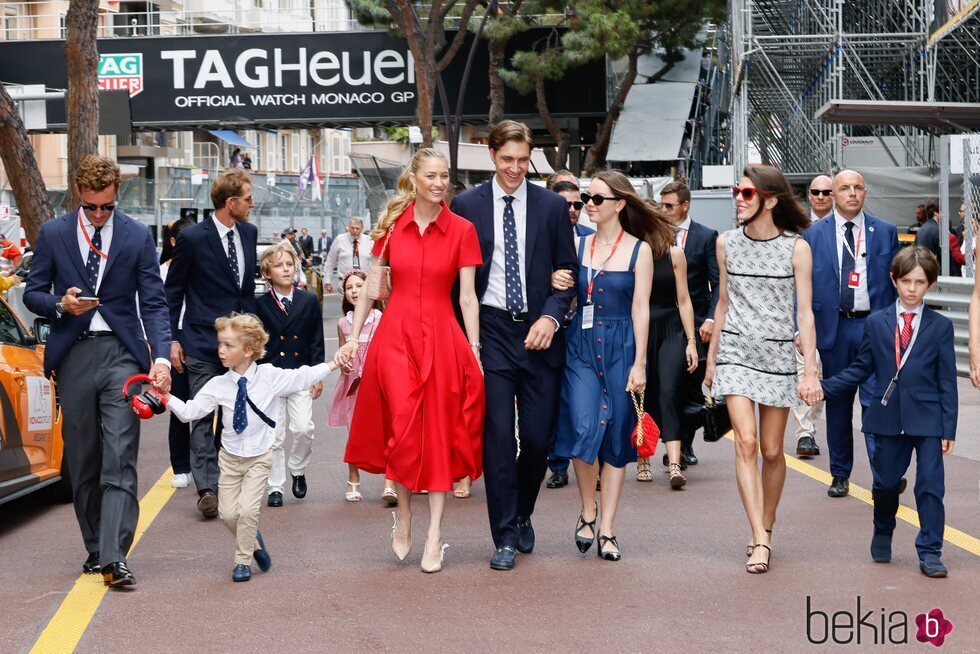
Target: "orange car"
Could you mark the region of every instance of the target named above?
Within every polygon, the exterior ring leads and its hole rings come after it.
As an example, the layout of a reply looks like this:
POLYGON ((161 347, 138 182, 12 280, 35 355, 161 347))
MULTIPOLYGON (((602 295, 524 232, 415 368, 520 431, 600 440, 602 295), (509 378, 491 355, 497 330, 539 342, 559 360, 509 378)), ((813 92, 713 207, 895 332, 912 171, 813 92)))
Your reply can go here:
POLYGON ((35 337, 22 323, 4 300, 0 299, 0 419, 2 423, 0 434, 0 504, 41 489, 56 501, 70 501, 72 496, 66 460, 63 460, 62 417, 54 383, 43 376, 43 346, 38 345, 35 337))

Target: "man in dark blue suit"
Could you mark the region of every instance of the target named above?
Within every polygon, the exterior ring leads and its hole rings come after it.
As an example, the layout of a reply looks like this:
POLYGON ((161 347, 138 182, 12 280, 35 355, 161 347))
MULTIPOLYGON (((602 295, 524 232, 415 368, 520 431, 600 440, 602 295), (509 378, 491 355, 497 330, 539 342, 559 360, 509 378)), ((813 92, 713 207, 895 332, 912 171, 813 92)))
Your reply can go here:
MULTIPOLYGON (((667 218, 676 227, 675 245, 683 249, 687 261, 688 289, 695 315, 695 325, 700 339, 698 343, 699 364, 695 372, 685 376, 687 381, 686 392, 687 403, 700 406, 703 400, 702 384, 705 376, 707 348, 713 333, 719 274, 716 252, 717 231, 692 220, 689 215, 691 195, 689 187, 684 182, 676 181, 670 183, 661 190, 661 205, 667 218)), ((694 435, 698 425, 693 420, 682 420, 681 468, 697 464, 698 460, 693 450, 694 435)), ((668 464, 664 454, 664 465, 668 464)))
POLYGON ((490 155, 497 169, 492 180, 457 196, 452 210, 474 223, 478 235, 484 262, 477 272, 476 285, 481 304, 480 331, 486 390, 486 416, 484 436, 484 468, 490 526, 496 550, 491 560, 492 569, 512 570, 516 552, 530 553, 534 546, 534 532, 530 520, 545 471, 559 398, 561 372, 564 362, 564 340, 559 332, 575 290, 553 293, 550 277, 555 270, 566 269, 576 278, 578 269, 566 201, 556 194, 527 182, 526 178, 534 136, 526 125, 505 119, 493 127, 489 136, 490 155), (519 457, 515 433, 515 399, 519 423, 519 457))
MULTIPOLYGON (((89 155, 77 167, 74 178, 80 208, 42 225, 24 295, 25 305, 35 313, 53 321, 44 354, 45 375, 56 377, 64 419, 62 432, 73 491, 75 512, 89 556, 83 566, 84 573, 102 572, 106 586, 132 585, 135 579, 125 563, 138 521, 137 468, 140 422, 124 396, 126 381, 133 375, 148 371, 156 388, 166 394, 170 389, 169 356, 171 335, 166 302, 153 239, 147 228, 115 209, 121 173, 112 159, 89 155)), ((128 393, 139 391, 134 383, 128 393)))
POLYGON ((921 572, 931 577, 945 577, 948 571, 940 559, 945 525, 943 456, 952 453, 956 434, 958 402, 953 326, 950 320, 924 305, 922 298, 938 277, 939 265, 933 254, 924 247, 905 248, 894 260, 890 270, 899 290, 899 301, 868 318, 857 357, 848 368, 822 383, 827 399, 853 393, 855 388, 869 379, 874 379, 870 403, 863 413, 863 430, 876 440, 872 463, 875 473, 873 489, 874 505, 874 532, 870 551, 875 562, 890 562, 892 535, 895 527, 902 478, 909 465, 913 449, 916 454, 915 500, 921 529, 916 540, 921 572))
MULTIPOLYGON (((835 202, 834 216, 818 221, 803 234, 813 253, 813 310, 816 324, 817 346, 822 361, 824 378, 830 378, 855 361, 868 315, 893 305, 896 295, 888 274, 891 262, 899 247, 896 227, 863 211, 867 191, 863 178, 854 171, 844 170, 835 175, 833 187, 835 202)), ((852 417, 854 394, 853 390, 826 401, 827 438, 832 482, 827 494, 833 498, 848 495, 849 479, 853 464, 853 436, 852 417)), ((868 407, 871 401, 869 383, 860 390, 862 407, 868 407)), ((874 455, 874 439, 870 434, 864 434, 870 458, 874 455)))
MULTIPOLYGON (((247 221, 253 204, 251 180, 246 172, 237 170, 223 174, 214 181, 210 190, 214 211, 211 217, 181 232, 177 238, 165 285, 170 311, 171 331, 179 336, 171 345, 171 361, 178 371, 188 368, 191 400, 211 378, 225 373, 217 354, 217 337, 214 325, 216 319, 233 312, 257 313, 254 292, 257 229, 247 221), (181 331, 177 329, 183 305, 185 309, 181 331)), ((197 507, 206 518, 218 516, 216 492, 218 479, 217 454, 212 415, 193 423, 191 434, 191 470, 199 496, 197 507)))

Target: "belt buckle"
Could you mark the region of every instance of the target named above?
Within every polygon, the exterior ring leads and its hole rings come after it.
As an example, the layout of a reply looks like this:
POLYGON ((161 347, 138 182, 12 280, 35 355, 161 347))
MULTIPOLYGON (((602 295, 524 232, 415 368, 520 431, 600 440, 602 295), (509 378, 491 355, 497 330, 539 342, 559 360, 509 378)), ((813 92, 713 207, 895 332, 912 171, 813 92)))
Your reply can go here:
POLYGON ((516 322, 521 323, 526 322, 525 319, 521 318, 518 317, 519 314, 514 312, 509 312, 511 318, 513 322, 516 322))

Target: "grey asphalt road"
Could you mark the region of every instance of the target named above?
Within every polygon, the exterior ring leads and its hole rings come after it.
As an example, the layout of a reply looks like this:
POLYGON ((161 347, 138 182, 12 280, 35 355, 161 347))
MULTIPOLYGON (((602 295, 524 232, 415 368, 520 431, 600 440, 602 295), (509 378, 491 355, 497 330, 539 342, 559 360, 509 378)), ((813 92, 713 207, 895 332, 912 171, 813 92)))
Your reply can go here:
MULTIPOLYGON (((913 526, 900 520, 891 565, 870 561, 871 507, 857 498, 828 499, 822 482, 790 469, 774 533, 772 567, 768 575, 746 575, 744 548, 750 537, 734 481, 734 446, 730 440, 695 446, 702 463, 688 470, 688 487, 672 492, 658 464, 654 483, 636 483, 630 466, 616 528, 624 559, 614 564, 577 551, 571 537, 580 507, 574 487, 542 491, 534 519, 538 542, 533 554, 520 555, 514 572, 494 572, 487 567, 491 550, 482 480, 477 482, 471 499, 450 499, 443 534, 450 545, 442 573, 425 576, 419 569, 427 512, 425 496, 415 496, 415 542, 407 563, 396 563, 387 543, 392 517, 380 500, 382 480, 364 474, 364 502, 345 503, 344 430, 324 426, 330 391, 315 406, 317 442, 305 501, 288 496, 282 509, 262 508, 261 527, 274 561, 272 570, 243 585, 230 582, 234 543, 222 524, 200 519, 192 489, 176 490, 129 558, 138 582, 135 592, 108 592, 77 645, 78 652, 551 652, 569 649, 609 651, 796 652, 803 648, 878 651, 872 640, 908 638, 902 649, 933 647, 916 642, 915 616, 938 607, 955 626, 942 651, 980 652, 976 599, 980 594, 980 508, 975 444, 980 413, 980 394, 962 384, 960 448, 947 462, 947 524, 973 537, 973 552, 947 543, 943 554, 951 575, 945 580, 926 579, 917 570, 913 526), (832 619, 840 625, 837 631, 826 631, 832 619), (834 636, 851 644, 833 645, 834 636)), ((0 651, 28 652, 76 580, 85 554, 70 505, 48 505, 28 497, 0 508, 0 651)), ((145 422, 139 469, 142 496, 168 467, 165 419, 145 422)), ((866 456, 859 446, 853 483, 870 488, 866 456)), ((333 336, 336 311, 330 308, 326 333, 333 336)), ((808 463, 826 470, 826 452, 808 463)), ((787 429, 786 452, 793 455, 792 425, 787 429)), ((907 491, 902 503, 914 507, 914 497, 907 491)))

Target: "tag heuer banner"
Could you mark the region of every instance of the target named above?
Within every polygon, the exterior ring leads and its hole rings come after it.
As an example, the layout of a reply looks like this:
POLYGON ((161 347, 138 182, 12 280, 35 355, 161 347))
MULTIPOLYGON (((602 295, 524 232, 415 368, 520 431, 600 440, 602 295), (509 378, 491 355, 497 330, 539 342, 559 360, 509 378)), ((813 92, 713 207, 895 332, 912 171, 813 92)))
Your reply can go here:
MULTIPOLYGON (((404 123, 413 121, 416 99, 414 60, 405 42, 380 31, 355 32, 123 38, 99 39, 99 88, 105 90, 129 90, 133 129, 158 129, 356 124, 404 123)), ((67 82, 63 40, 0 41, 0 79, 9 84, 44 84, 46 88, 65 89, 67 82)), ((570 72, 564 80, 547 84, 548 99, 554 116, 601 117, 606 113, 606 62, 597 61, 570 72)), ((488 60, 487 47, 479 45, 462 107, 464 120, 486 121, 489 103, 488 60)), ((453 109, 469 48, 466 44, 442 76, 453 109)), ((537 116, 533 95, 522 96, 507 88, 505 115, 516 118, 537 116)), ((64 102, 48 101, 49 130, 64 130, 64 102)), ((511 48, 528 47, 542 36, 539 28, 513 38, 511 48)), ((436 94, 434 120, 442 121, 441 102, 436 94)))

